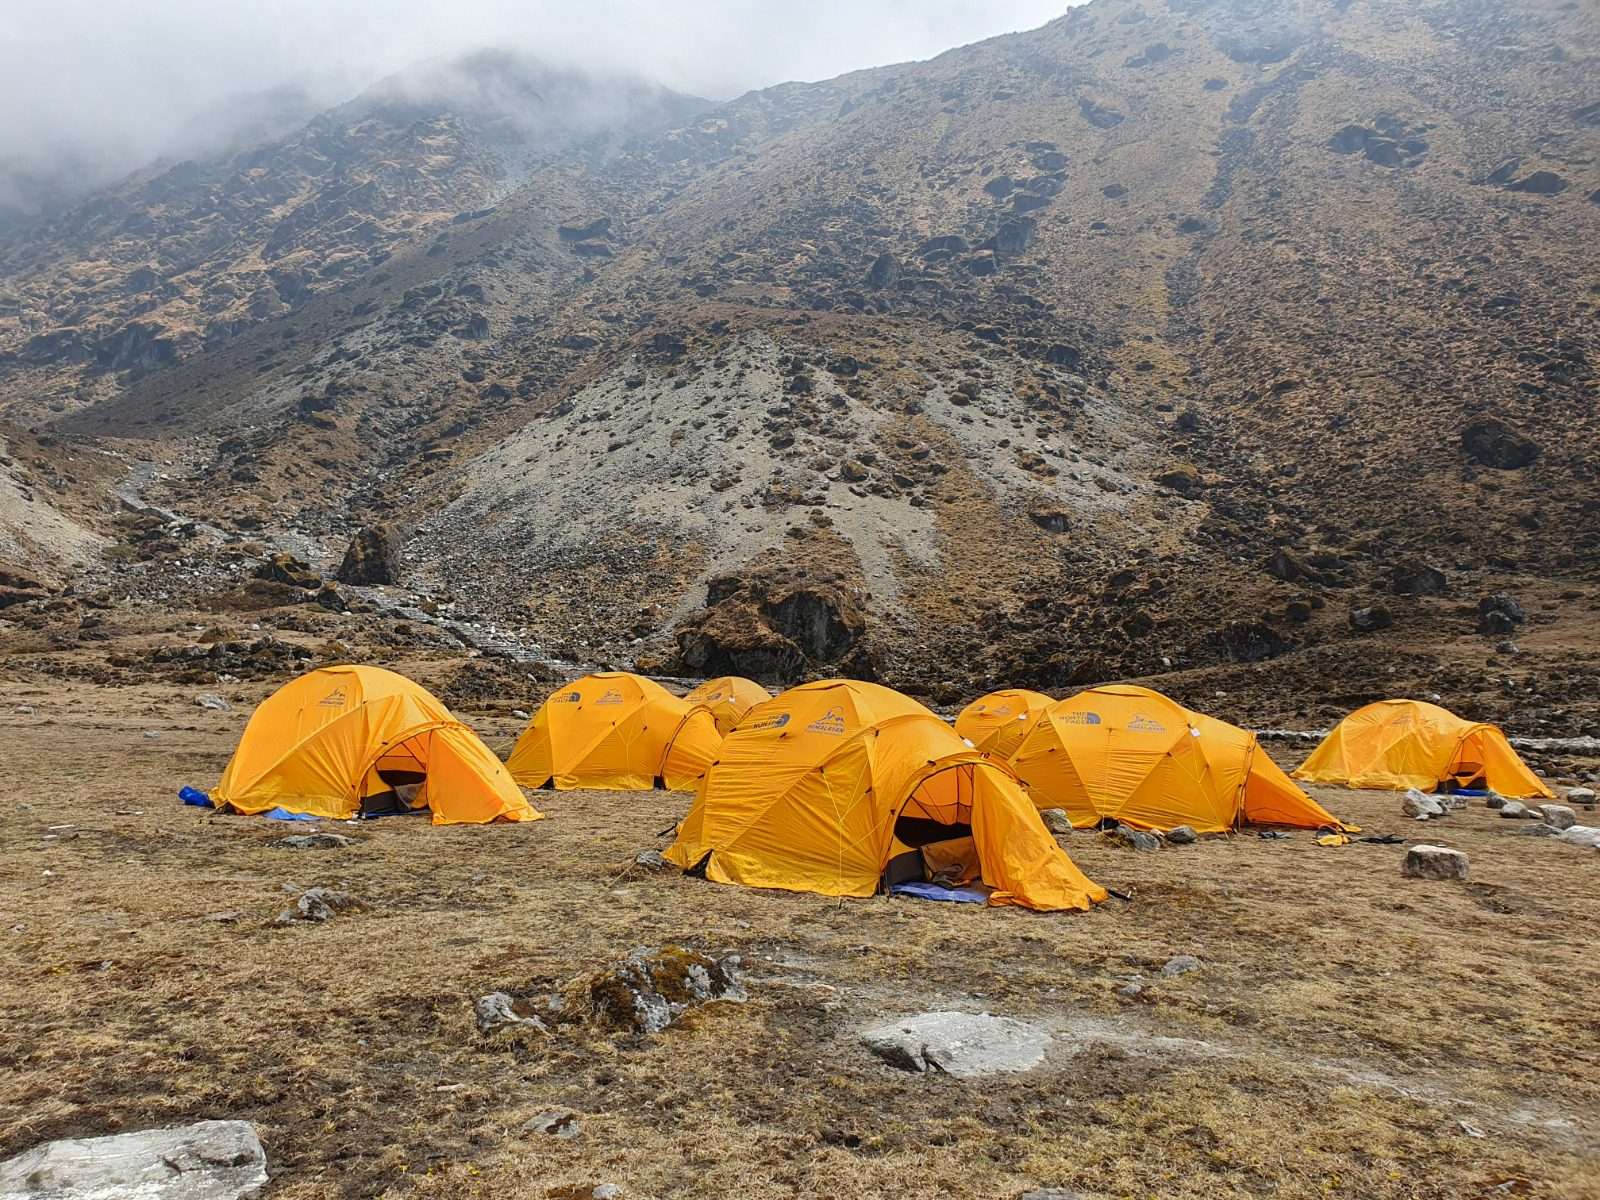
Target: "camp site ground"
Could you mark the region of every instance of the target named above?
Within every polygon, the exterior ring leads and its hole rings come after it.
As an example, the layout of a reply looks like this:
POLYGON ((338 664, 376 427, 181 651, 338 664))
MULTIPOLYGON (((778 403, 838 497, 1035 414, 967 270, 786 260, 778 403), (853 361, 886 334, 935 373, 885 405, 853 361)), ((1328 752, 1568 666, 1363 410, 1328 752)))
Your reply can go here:
MULTIPOLYGON (((1012 1196, 1047 1185, 1089 1196, 1600 1196, 1600 1085, 1594 853, 1530 836, 1476 806, 1425 832, 1471 856, 1467 883, 1401 880, 1402 845, 1315 846, 1308 832, 1269 842, 1249 834, 1139 854, 1082 831, 1063 840, 1088 875, 1134 898, 1058 916, 894 899, 852 900, 724 886, 631 865, 688 808, 685 794, 536 793, 547 821, 437 828, 418 818, 316 826, 355 838, 345 849, 282 849, 278 841, 306 827, 182 807, 177 785, 216 779, 265 683, 228 689, 246 701, 223 713, 196 707, 191 686, 108 687, 66 681, 22 690, 0 715, 8 762, 0 851, 6 917, 0 937, 0 1153, 59 1137, 234 1116, 255 1123, 270 1158, 270 1197, 580 1197, 609 1182, 625 1196, 1012 1196), (656 1037, 559 1036, 537 1047, 490 1044, 474 1028, 473 1000, 494 989, 551 986, 639 947, 672 942, 743 957, 749 1001, 699 1008, 656 1037), (898 1072, 863 1051, 857 1032, 884 1019, 928 1010, 986 1011, 1036 1024, 1052 1035, 1045 1062, 1029 1072, 972 1079, 898 1072), (319 885, 346 891, 363 905, 326 923, 273 924, 297 891, 319 885), (548 1112, 574 1114, 582 1132, 568 1140, 528 1129, 548 1112), (1179 954, 1199 959, 1200 969, 1165 978, 1161 968, 1179 954)), ((1315 798, 1370 830, 1417 836, 1394 794, 1312 786, 1315 798)), ((501 712, 462 712, 502 752, 523 724, 501 712)))

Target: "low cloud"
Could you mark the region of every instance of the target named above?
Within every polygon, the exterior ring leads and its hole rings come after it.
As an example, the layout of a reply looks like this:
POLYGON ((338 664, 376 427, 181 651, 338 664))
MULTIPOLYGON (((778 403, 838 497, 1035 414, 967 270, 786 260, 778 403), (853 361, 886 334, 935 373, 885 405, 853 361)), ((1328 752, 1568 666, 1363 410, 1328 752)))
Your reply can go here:
POLYGON ((853 69, 927 57, 983 37, 1036 26, 1064 12, 1069 0, 817 0, 805 4, 763 0, 509 0, 293 0, 225 5, 203 0, 8 0, 0 32, 0 163, 0 207, 31 209, 69 192, 110 181, 155 159, 209 153, 283 132, 316 111, 352 97, 377 80, 426 60, 487 48, 513 49, 558 64, 638 74, 668 87, 718 100, 786 80, 827 78, 853 69))

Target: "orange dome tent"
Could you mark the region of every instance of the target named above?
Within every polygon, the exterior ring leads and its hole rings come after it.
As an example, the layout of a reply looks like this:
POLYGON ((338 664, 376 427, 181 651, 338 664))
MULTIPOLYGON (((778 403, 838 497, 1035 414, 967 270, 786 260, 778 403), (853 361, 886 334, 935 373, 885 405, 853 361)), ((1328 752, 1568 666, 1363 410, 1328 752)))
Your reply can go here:
POLYGON ((710 711, 690 704, 649 679, 629 673, 608 672, 589 675, 559 689, 538 710, 518 740, 506 764, 514 779, 527 788, 639 791, 660 787, 670 790, 690 790, 711 761, 722 740, 710 711))
POLYGON ((1054 702, 1050 696, 1024 689, 1008 689, 989 693, 968 705, 955 720, 955 731, 980 751, 1005 758, 1012 754, 1045 709, 1054 702))
POLYGON ((700 868, 712 881, 843 896, 870 896, 877 890, 892 860, 905 865, 911 855, 919 880, 935 849, 952 880, 978 878, 992 890, 988 903, 1020 905, 1040 910, 1087 909, 1108 894, 1084 876, 1055 842, 1007 765, 969 749, 944 721, 915 701, 879 685, 850 681, 825 681, 796 687, 753 709, 725 741, 701 783, 693 806, 665 856, 685 870, 700 868))
POLYGON ((1553 799, 1553 794, 1520 758, 1497 726, 1463 720, 1442 707, 1414 700, 1396 699, 1375 702, 1352 712, 1331 731, 1293 775, 1314 782, 1342 783, 1355 788, 1433 790, 1441 784, 1487 787, 1510 797, 1553 799))
POLYGON ((255 709, 212 797, 216 807, 257 814, 277 807, 332 819, 349 819, 381 802, 386 809, 395 806, 402 791, 421 786, 404 807, 431 809, 434 824, 540 819, 503 766, 470 728, 455 719, 440 701, 416 683, 390 671, 367 666, 337 666, 312 671, 284 685, 255 709))
POLYGON ((771 694, 759 684, 746 678, 735 676, 725 676, 707 680, 685 695, 684 700, 690 704, 702 707, 711 713, 720 733, 725 735, 732 730, 751 708, 771 698, 771 694))
POLYGON ((1065 808, 1075 826, 1090 827, 1107 818, 1155 830, 1187 825, 1199 832, 1221 832, 1246 823, 1347 829, 1287 777, 1246 730, 1188 710, 1162 694, 1134 685, 1108 685, 1080 693, 1049 706, 1012 756, 1011 764, 1039 806, 1065 808))

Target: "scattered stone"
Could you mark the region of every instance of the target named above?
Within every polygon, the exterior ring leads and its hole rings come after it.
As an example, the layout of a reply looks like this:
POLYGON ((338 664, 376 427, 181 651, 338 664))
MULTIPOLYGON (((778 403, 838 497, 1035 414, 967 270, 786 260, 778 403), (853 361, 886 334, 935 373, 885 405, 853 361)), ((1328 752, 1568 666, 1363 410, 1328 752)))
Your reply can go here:
POLYGON ((1114 830, 1107 831, 1106 836, 1118 845, 1138 851, 1152 851, 1161 849, 1161 839, 1155 834, 1133 828, 1120 823, 1114 830))
POLYGON ((1576 811, 1565 805, 1547 803, 1541 806, 1542 821, 1551 826, 1557 831, 1568 829, 1576 825, 1576 811))
POLYGON ((1574 825, 1558 833, 1558 838, 1562 841, 1570 844, 1600 849, 1600 828, 1578 825, 1574 825))
POLYGON ((1069 835, 1073 832, 1073 826, 1069 815, 1064 809, 1058 808, 1040 810, 1040 816, 1046 827, 1052 834, 1069 835))
POLYGON ((1513 800, 1505 800, 1499 811, 1500 818, 1511 819, 1522 819, 1532 816, 1530 810, 1521 802, 1513 800))
POLYGON ((526 720, 530 719, 530 715, 528 711, 519 709, 515 709, 510 712, 512 717, 519 720, 526 720))
POLYGON ((231 711, 231 705, 222 697, 214 693, 202 692, 194 696, 194 704, 204 709, 216 711, 231 711))
POLYGON ((1424 820, 1446 816, 1446 809, 1435 797, 1425 794, 1414 788, 1408 789, 1402 802, 1402 815, 1424 820))
POLYGON ((1373 632, 1388 628, 1393 625, 1392 613, 1384 605, 1354 608, 1349 612, 1348 621, 1351 628, 1357 632, 1373 632))
POLYGON ((158 740, 161 736, 161 732, 154 730, 147 730, 143 732, 143 738, 147 740, 158 740))
POLYGON ((1165 840, 1171 845, 1182 845, 1193 844, 1199 839, 1195 829, 1186 825, 1181 825, 1166 831, 1165 840))
POLYGON ((591 1200, 619 1200, 622 1195, 622 1190, 620 1186, 612 1183, 602 1183, 594 1188, 591 1193, 591 1200))
POLYGON ((580 1023, 604 1029, 650 1034, 662 1031, 690 1009, 718 1001, 742 1002, 748 998, 741 981, 740 961, 735 955, 718 959, 680 946, 667 945, 657 949, 640 947, 618 962, 571 979, 558 992, 518 999, 505 992, 492 993, 475 1002, 480 1031, 488 1032, 511 1025, 532 1024, 542 1030, 580 1023))
POLYGON ((548 1111, 538 1115, 523 1125, 523 1132, 546 1134, 562 1140, 570 1140, 578 1137, 581 1132, 581 1124, 576 1114, 558 1111, 548 1111))
POLYGON ((1485 799, 1485 806, 1492 810, 1498 810, 1504 807, 1507 799, 1492 790, 1491 789, 1485 799))
POLYGON ((1051 1187, 1031 1190, 1020 1195, 1019 1200, 1081 1200, 1079 1193, 1071 1189, 1051 1187))
POLYGON ((1543 821, 1526 825, 1514 831, 1519 835, 1545 837, 1557 835, 1560 831, 1557 827, 1543 821))
POLYGON ((543 1033, 549 1031, 539 1016, 527 1011, 520 1011, 517 1002, 506 992, 493 992, 478 998, 474 1005, 475 1020, 480 1033, 489 1034, 508 1028, 524 1029, 543 1033))
POLYGON ((896 1068, 913 1072, 943 1072, 962 1078, 1005 1072, 1023 1072, 1041 1063, 1050 1042, 1049 1033, 1023 1022, 986 1013, 938 1011, 917 1014, 861 1032, 860 1041, 873 1053, 896 1068))
POLYGON ((283 848, 305 849, 338 848, 355 844, 356 839, 348 836, 330 832, 318 832, 316 833, 291 835, 275 839, 273 845, 283 848))
POLYGON ((300 921, 325 922, 338 913, 357 909, 362 906, 355 898, 345 893, 321 887, 309 888, 299 896, 294 907, 279 914, 276 923, 282 925, 300 921))
POLYGON ((36 710, 33 705, 22 704, 17 706, 15 710, 18 715, 30 716, 34 714, 36 710))
POLYGON ((661 852, 655 849, 648 849, 638 853, 635 858, 634 863, 652 870, 659 870, 674 869, 675 865, 665 858, 661 852))
POLYGON ((1407 878, 1443 880, 1468 878, 1468 859, 1464 853, 1439 846, 1420 844, 1409 848, 1402 866, 1402 875, 1407 878))
POLYGON ((1565 798, 1569 803, 1585 805, 1593 805, 1597 802, 1595 789, 1578 787, 1566 789, 1565 798))
POLYGON ((1200 969, 1203 963, 1197 958, 1190 955, 1178 955, 1168 960, 1161 969, 1161 974, 1165 977, 1172 978, 1200 969))
POLYGON ((1478 605, 1478 632, 1487 635, 1502 635, 1512 632, 1515 626, 1526 622, 1526 613, 1520 603, 1507 594, 1500 593, 1480 598, 1478 605))
POLYGON ((37 1197, 41 1200, 111 1200, 116 1197, 137 1197, 141 1200, 239 1200, 256 1195, 267 1184, 266 1155, 252 1126, 245 1121, 209 1120, 185 1126, 83 1139, 65 1139, 49 1142, 0 1163, 0 1197, 10 1200, 37 1197))
POLYGON ((1462 1133, 1468 1137, 1476 1139, 1482 1139, 1487 1136, 1482 1130, 1464 1120, 1458 1120, 1458 1127, 1462 1133))
POLYGON ((1135 982, 1129 982, 1118 988, 1116 994, 1125 999, 1132 999, 1136 998, 1142 994, 1144 990, 1142 984, 1135 982))

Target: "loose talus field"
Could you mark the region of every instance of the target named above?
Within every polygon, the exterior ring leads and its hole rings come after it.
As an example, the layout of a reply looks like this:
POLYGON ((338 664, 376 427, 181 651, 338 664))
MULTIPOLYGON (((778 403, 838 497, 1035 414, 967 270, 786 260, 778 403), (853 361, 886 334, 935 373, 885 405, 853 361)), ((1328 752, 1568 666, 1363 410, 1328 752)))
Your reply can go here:
MULTIPOLYGON (((1474 807, 1420 828, 1399 815, 1399 795, 1313 788, 1322 803, 1367 828, 1461 848, 1472 858, 1468 883, 1402 880, 1400 845, 1316 846, 1305 831, 1279 842, 1246 835, 1138 854, 1080 832, 1065 843, 1092 878, 1133 896, 1082 916, 886 900, 846 901, 727 887, 630 866, 689 806, 678 794, 539 793, 548 820, 520 826, 433 827, 412 818, 336 826, 357 844, 323 851, 274 846, 298 827, 180 807, 176 787, 215 781, 245 715, 199 711, 185 688, 28 688, 30 713, 0 712, 8 778, 0 794, 0 1156, 49 1140, 219 1117, 255 1121, 270 1156, 272 1197, 578 1197, 609 1181, 627 1196, 1011 1196, 1036 1186, 1072 1187, 1085 1197, 1344 1196, 1353 1197, 1600 1196, 1600 966, 1593 953, 1597 857, 1474 807), (701 1008, 652 1039, 573 1032, 509 1047, 478 1035, 471 1002, 488 991, 553 985, 641 946, 670 942, 743 955, 750 1001, 701 1008), (1055 1034, 1044 1064, 1028 1073, 976 1079, 900 1074, 859 1047, 856 1032, 885 1018, 932 1009, 984 1010, 1038 1024, 1055 1034), (318 884, 350 892, 366 906, 322 924, 273 925, 298 890, 318 884), (577 1113, 582 1132, 569 1141, 522 1128, 551 1109, 577 1113), (1198 957, 1200 970, 1161 979, 1160 966, 1179 953, 1198 957)), ((515 723, 463 713, 501 742, 515 723)))

